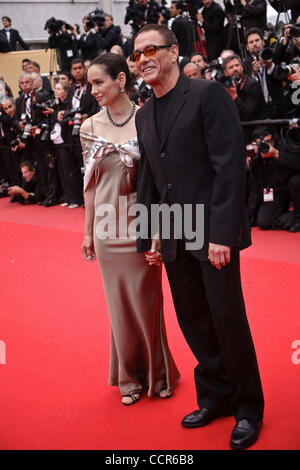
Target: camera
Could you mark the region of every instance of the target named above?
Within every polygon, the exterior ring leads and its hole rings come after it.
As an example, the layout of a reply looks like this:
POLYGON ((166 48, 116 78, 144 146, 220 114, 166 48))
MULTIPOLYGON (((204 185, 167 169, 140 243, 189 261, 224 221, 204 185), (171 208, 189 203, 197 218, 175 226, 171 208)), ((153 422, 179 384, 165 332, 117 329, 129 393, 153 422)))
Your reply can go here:
POLYGON ((32 123, 28 118, 25 122, 24 120, 23 123, 25 126, 23 131, 20 137, 20 140, 21 142, 26 144, 31 136, 32 124, 32 123))
POLYGON ((72 135, 73 136, 79 136, 81 123, 82 115, 82 110, 83 109, 80 108, 76 109, 72 109, 65 113, 63 117, 63 121, 62 122, 66 123, 71 126, 72 125, 73 126, 72 135))
POLYGON ((289 34, 291 38, 300 38, 300 23, 297 23, 293 25, 292 26, 290 29, 289 34))
POLYGON ((47 108, 50 108, 54 110, 58 109, 59 105, 59 100, 57 99, 50 99, 43 103, 34 103, 33 107, 41 111, 46 111, 47 108))
POLYGON ((104 11, 97 8, 88 14, 88 20, 86 24, 86 25, 89 30, 93 28, 95 25, 96 24, 100 27, 98 28, 103 28, 104 24, 105 16, 104 11))
POLYGON ((61 27, 61 26, 65 24, 67 30, 71 30, 72 29, 70 25, 65 22, 61 20, 58 20, 54 17, 52 17, 46 21, 44 28, 44 30, 46 30, 50 33, 57 33, 60 31, 61 27))
POLYGON ((271 48, 265 48, 265 50, 264 48, 260 54, 260 57, 264 60, 266 61, 269 60, 273 59, 273 52, 271 48))
POLYGON ((44 122, 46 123, 42 123, 40 130, 40 140, 41 142, 45 142, 49 140, 50 132, 50 126, 49 122, 44 122))
POLYGON ((286 63, 281 63, 280 65, 283 69, 288 71, 289 73, 289 75, 291 75, 295 73, 300 71, 300 58, 294 58, 292 63, 287 65, 286 63))
POLYGON ((3 197, 9 196, 8 195, 8 189, 10 186, 10 184, 6 181, 2 179, 0 182, 0 198, 3 197))

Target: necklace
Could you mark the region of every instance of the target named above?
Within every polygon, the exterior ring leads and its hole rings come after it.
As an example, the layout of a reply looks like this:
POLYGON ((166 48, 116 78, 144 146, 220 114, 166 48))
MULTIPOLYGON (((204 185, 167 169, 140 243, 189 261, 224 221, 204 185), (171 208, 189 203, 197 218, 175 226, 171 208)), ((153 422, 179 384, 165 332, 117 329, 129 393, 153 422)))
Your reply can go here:
POLYGON ((117 123, 114 121, 113 120, 109 112, 109 108, 108 107, 106 108, 107 112, 107 115, 109 120, 114 126, 121 127, 125 126, 130 120, 133 117, 136 105, 134 101, 131 101, 132 105, 132 108, 130 114, 126 120, 121 123, 117 123))

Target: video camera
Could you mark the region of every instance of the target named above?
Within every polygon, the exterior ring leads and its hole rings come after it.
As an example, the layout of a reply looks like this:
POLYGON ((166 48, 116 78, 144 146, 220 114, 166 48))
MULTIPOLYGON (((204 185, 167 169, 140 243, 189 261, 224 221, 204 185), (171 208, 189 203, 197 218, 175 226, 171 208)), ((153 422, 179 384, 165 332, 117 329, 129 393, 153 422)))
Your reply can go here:
POLYGON ((46 30, 50 33, 52 34, 57 33, 60 31, 62 25, 65 25, 67 30, 71 30, 72 28, 71 26, 64 21, 60 20, 58 20, 54 17, 52 17, 46 21, 44 28, 44 30, 46 30))
POLYGON ((82 108, 77 108, 79 109, 72 109, 64 113, 63 119, 62 121, 63 123, 67 123, 68 125, 73 126, 72 135, 73 136, 79 136, 81 123, 82 115, 82 108))
POLYGON ((89 30, 93 28, 95 25, 95 24, 99 26, 99 28, 103 28, 104 24, 105 16, 104 11, 97 8, 96 9, 89 13, 88 16, 88 20, 86 24, 86 25, 89 30))

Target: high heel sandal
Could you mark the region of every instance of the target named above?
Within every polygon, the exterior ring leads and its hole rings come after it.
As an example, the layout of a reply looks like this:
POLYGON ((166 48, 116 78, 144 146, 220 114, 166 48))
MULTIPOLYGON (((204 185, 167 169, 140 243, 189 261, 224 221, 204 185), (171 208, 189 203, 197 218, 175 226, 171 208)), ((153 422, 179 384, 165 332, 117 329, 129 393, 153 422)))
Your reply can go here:
POLYGON ((141 396, 139 393, 130 393, 130 394, 122 396, 122 400, 126 397, 131 399, 132 401, 127 403, 122 401, 122 404, 126 406, 129 406, 139 401, 141 396))
POLYGON ((162 390, 159 391, 161 392, 157 392, 156 395, 160 398, 165 399, 170 398, 173 394, 174 393, 170 392, 166 389, 162 389, 162 390))

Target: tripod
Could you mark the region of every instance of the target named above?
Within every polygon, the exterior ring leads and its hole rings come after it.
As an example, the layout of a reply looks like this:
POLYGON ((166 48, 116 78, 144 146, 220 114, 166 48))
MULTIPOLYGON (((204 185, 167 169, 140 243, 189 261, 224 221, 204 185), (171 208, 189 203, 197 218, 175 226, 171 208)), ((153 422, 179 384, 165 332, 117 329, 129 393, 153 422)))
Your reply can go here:
POLYGON ((285 17, 285 22, 286 24, 290 24, 291 20, 289 16, 289 14, 286 8, 282 3, 282 0, 279 0, 279 4, 278 11, 274 33, 276 37, 276 35, 278 31, 279 25, 279 19, 281 14, 284 13, 285 17))

